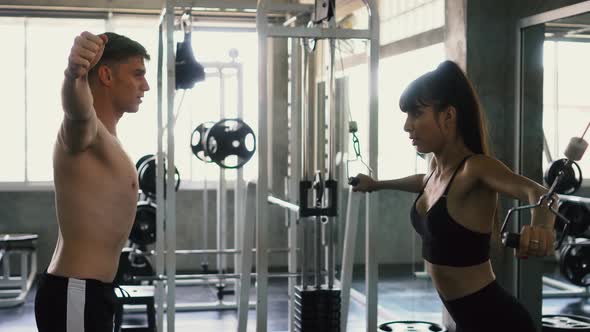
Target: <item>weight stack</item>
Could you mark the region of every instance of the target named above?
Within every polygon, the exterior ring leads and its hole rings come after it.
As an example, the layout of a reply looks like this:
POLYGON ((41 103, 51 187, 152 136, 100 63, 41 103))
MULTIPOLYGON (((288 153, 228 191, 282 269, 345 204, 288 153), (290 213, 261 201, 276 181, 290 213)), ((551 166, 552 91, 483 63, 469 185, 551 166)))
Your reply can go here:
POLYGON ((320 289, 310 288, 304 289, 300 286, 295 286, 294 297, 294 326, 296 332, 340 332, 341 293, 340 289, 320 289))

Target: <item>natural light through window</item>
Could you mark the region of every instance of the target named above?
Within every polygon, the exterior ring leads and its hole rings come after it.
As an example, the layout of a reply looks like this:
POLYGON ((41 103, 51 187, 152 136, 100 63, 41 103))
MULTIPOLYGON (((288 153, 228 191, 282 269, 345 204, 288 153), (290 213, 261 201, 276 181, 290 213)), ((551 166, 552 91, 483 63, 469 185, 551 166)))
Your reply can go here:
POLYGON ((445 60, 445 56, 443 44, 436 44, 431 46, 396 56, 380 60, 379 122, 379 177, 383 179, 404 177, 413 174, 426 172, 427 165, 425 160, 417 156, 415 147, 411 145, 408 134, 402 129, 407 115, 399 110, 399 99, 404 89, 415 79, 428 71, 434 70, 438 64, 445 60))
MULTIPOLYGON (((52 154, 56 136, 63 117, 60 92, 68 54, 75 36, 86 30, 96 34, 103 33, 108 25, 110 31, 128 36, 144 45, 152 59, 146 62, 146 77, 151 88, 145 95, 138 113, 125 115, 119 122, 116 134, 133 161, 146 154, 155 154, 157 150, 157 98, 158 18, 126 15, 114 15, 109 21, 102 19, 24 18, 0 17, 0 28, 3 32, 3 50, 0 54, 0 60, 5 64, 4 79, 0 82, 5 106, 0 123, 0 137, 3 151, 12 157, 4 165, 0 178, 0 182, 29 183, 53 182, 52 154)), ((193 156, 190 147, 190 135, 196 126, 204 121, 220 121, 220 81, 216 72, 208 70, 212 75, 189 91, 179 90, 175 96, 176 110, 180 111, 175 131, 176 163, 185 184, 205 178, 218 179, 219 167, 213 164, 207 165, 193 156), (183 93, 185 99, 179 104, 183 93)), ((257 46, 257 41, 255 32, 232 32, 194 31, 192 35, 194 53, 198 61, 204 63, 233 61, 229 55, 230 49, 236 49, 239 55, 235 60, 243 64, 244 119, 256 132, 257 128, 257 46)), ((237 72, 232 68, 224 70, 224 92, 225 118, 236 117, 238 93, 237 72)), ((246 179, 254 179, 257 175, 257 160, 255 156, 243 169, 246 179)), ((235 178, 235 172, 227 172, 226 179, 235 178)), ((174 38, 181 40, 182 35, 178 34, 174 38)))
MULTIPOLYGON (((3 33, 3 49, 0 53, 0 60, 3 65, 3 78, 0 82, 0 90, 2 94, 3 108, 0 112, 2 118, 0 122, 0 139, 2 150, 4 156, 12 156, 8 158, 3 158, 3 166, 0 175, 0 182, 21 182, 25 180, 25 103, 24 86, 25 82, 23 72, 25 58, 24 31, 24 18, 0 18, 0 29, 3 33)), ((50 110, 45 110, 50 114, 50 110)))
MULTIPOLYGON (((571 137, 581 135, 590 120, 590 99, 587 86, 581 78, 590 76, 590 66, 579 65, 585 63, 590 56, 590 43, 546 41, 544 45, 544 57, 543 128, 547 141, 548 148, 553 160, 564 158, 563 153, 571 137)), ((585 158, 578 162, 582 170, 590 168, 590 159, 585 158)), ((544 155, 543 158, 543 168, 547 169, 548 164, 544 155)), ((583 173, 585 178, 589 177, 589 173, 583 173)))

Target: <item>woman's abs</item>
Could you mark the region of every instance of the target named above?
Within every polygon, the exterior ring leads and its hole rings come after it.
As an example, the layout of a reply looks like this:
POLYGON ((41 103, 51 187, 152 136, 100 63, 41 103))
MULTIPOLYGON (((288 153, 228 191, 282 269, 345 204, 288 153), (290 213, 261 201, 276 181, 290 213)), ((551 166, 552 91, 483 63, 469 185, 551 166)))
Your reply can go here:
POLYGON ((456 267, 432 264, 425 260, 426 268, 432 279, 434 285, 442 298, 447 301, 463 297, 476 292, 489 284, 496 279, 492 269, 490 261, 476 265, 464 267, 456 267))

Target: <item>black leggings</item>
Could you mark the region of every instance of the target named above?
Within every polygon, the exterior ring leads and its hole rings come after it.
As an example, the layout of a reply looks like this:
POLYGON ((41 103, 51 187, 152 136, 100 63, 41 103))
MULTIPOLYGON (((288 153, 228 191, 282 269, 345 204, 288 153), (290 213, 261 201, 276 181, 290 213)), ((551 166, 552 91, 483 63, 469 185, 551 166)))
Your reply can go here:
POLYGON ((443 300, 443 303, 456 324, 456 332, 496 332, 507 331, 530 332, 537 332, 534 322, 526 309, 511 295, 498 285, 497 281, 494 281, 475 293, 456 299, 448 301, 443 300))
POLYGON ((67 278, 44 273, 39 280, 35 301, 35 313, 38 330, 44 332, 112 332, 116 298, 114 292, 113 284, 100 282, 99 280, 67 278))

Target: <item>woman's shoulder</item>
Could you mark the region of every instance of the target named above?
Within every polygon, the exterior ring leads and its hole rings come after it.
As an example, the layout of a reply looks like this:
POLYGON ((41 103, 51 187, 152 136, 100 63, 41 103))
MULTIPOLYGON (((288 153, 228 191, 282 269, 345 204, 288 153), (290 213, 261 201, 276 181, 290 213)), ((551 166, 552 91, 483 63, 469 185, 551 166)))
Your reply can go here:
POLYGON ((481 174, 493 169, 500 167, 504 168, 507 167, 506 165, 496 158, 492 156, 483 154, 474 154, 469 157, 465 163, 465 171, 473 175, 481 174))
POLYGON ((475 153, 469 156, 468 156, 466 161, 466 165, 479 165, 491 162, 492 160, 496 160, 496 159, 488 155, 475 153))

